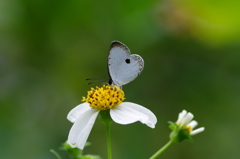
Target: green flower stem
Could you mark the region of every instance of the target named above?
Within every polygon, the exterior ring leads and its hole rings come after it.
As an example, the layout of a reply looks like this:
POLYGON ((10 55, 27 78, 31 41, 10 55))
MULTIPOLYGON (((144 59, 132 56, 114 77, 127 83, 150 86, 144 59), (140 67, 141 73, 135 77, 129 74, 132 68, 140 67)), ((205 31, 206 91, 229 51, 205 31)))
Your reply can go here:
POLYGON ((174 140, 171 140, 167 143, 161 148, 153 155, 148 159, 155 159, 156 158, 161 154, 174 143, 174 140))
POLYGON ((108 159, 112 159, 112 155, 111 144, 111 139, 110 128, 110 124, 112 123, 107 122, 105 123, 106 127, 106 131, 107 141, 108 155, 108 159))
POLYGON ((107 145, 108 153, 108 159, 112 159, 112 155, 111 144, 111 140, 110 129, 110 125, 112 122, 112 120, 110 114, 110 110, 102 110, 104 111, 100 111, 100 113, 101 121, 105 124, 106 128, 107 145))
POLYGON ((55 150, 51 149, 50 152, 54 154, 57 158, 58 159, 62 159, 60 156, 55 150))

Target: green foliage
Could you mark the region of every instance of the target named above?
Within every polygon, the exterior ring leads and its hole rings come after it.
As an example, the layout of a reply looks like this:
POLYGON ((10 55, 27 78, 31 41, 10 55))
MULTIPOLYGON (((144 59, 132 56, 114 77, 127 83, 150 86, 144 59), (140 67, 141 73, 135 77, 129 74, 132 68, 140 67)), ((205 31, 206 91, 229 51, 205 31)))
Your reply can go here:
MULTIPOLYGON (((65 144, 64 142, 60 148, 62 150, 67 152, 69 154, 67 155, 74 159, 80 159, 80 158, 82 155, 83 151, 77 148, 72 148, 66 141, 65 144)), ((86 147, 90 145, 91 144, 87 142, 85 146, 86 147)))
MULTIPOLYGON (((68 156, 73 159, 101 159, 100 157, 96 155, 92 155, 88 154, 89 155, 83 155, 83 150, 81 150, 77 148, 72 148, 66 141, 65 144, 64 142, 60 148, 60 150, 62 150, 66 152, 67 152, 68 156)), ((55 156, 59 159, 61 159, 60 155, 58 154, 53 150, 50 151, 55 154, 55 156)), ((85 147, 91 146, 90 145, 90 144, 88 141, 85 145, 85 147)))
POLYGON ((179 129, 178 136, 178 142, 183 142, 181 141, 186 140, 193 141, 192 136, 186 131, 182 129, 179 129))
POLYGON ((193 141, 192 136, 185 130, 178 127, 178 125, 173 122, 169 122, 170 126, 169 124, 169 128, 173 131, 170 133, 170 139, 174 141, 175 142, 179 143, 183 141, 184 140, 186 140, 193 141))

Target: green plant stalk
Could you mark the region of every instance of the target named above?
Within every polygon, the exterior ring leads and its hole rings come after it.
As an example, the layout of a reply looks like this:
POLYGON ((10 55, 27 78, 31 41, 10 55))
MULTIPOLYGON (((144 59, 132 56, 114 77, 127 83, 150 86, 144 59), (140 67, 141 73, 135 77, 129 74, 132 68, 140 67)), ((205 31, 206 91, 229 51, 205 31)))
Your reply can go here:
POLYGON ((106 129, 107 143, 108 155, 108 159, 112 159, 112 155, 111 142, 110 128, 110 124, 112 123, 106 122, 105 125, 106 125, 106 129))
POLYGON ((154 154, 148 159, 155 159, 161 154, 174 143, 174 140, 171 140, 167 143, 154 154))
POLYGON ((55 150, 51 149, 50 152, 54 154, 57 158, 58 159, 62 159, 60 156, 55 150))

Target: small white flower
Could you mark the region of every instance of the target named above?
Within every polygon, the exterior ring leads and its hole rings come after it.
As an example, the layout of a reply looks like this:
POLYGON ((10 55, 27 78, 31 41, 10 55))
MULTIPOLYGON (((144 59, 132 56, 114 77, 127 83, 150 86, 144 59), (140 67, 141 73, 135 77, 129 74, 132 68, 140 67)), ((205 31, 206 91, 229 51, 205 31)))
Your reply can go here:
POLYGON ((124 98, 124 93, 119 87, 103 86, 104 87, 93 89, 88 92, 88 97, 82 99, 86 102, 79 105, 72 109, 69 113, 67 117, 68 120, 74 123, 69 133, 68 140, 67 142, 73 147, 77 147, 83 149, 89 135, 97 117, 100 111, 103 110, 110 109, 110 115, 113 121, 119 124, 123 124, 124 125, 133 123, 139 121, 154 129, 157 120, 156 116, 148 109, 144 107, 134 103, 128 102, 121 102, 124 98))
POLYGON ((189 132, 190 135, 192 136, 204 131, 206 129, 203 127, 199 128, 195 130, 192 130, 199 124, 194 120, 192 120, 194 116, 192 113, 188 112, 185 110, 183 110, 180 114, 179 112, 178 121, 177 119, 176 123, 179 127, 179 129, 183 129, 189 132))

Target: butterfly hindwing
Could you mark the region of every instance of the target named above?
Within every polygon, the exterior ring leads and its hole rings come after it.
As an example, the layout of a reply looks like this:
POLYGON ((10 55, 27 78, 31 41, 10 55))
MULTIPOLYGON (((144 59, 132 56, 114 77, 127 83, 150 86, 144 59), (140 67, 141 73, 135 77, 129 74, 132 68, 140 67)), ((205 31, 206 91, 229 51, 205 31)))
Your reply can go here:
POLYGON ((121 86, 126 84, 134 80, 142 71, 144 66, 144 62, 140 55, 133 54, 131 55, 130 51, 127 46, 122 43, 117 41, 113 41, 110 46, 110 49, 108 59, 108 69, 110 77, 114 85, 121 86))

